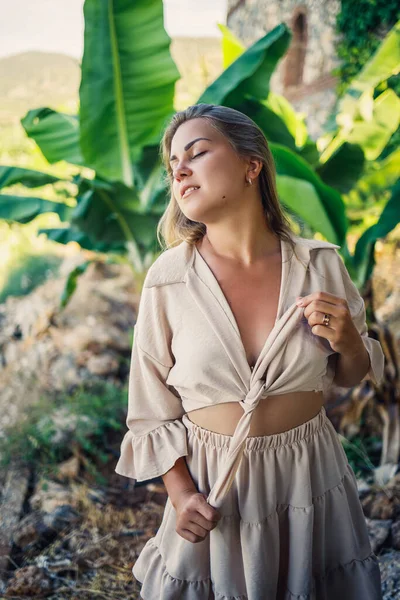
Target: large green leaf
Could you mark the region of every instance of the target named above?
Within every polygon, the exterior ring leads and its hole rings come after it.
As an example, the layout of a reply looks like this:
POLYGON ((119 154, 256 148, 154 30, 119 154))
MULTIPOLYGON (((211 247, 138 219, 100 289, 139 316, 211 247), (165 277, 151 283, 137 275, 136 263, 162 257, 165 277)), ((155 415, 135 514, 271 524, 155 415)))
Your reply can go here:
POLYGON ((365 231, 358 240, 356 244, 353 262, 357 270, 357 285, 360 287, 364 282, 370 278, 375 264, 374 253, 375 242, 380 238, 384 238, 397 226, 400 221, 400 178, 391 190, 391 196, 381 214, 379 220, 365 231))
POLYGON ((142 149, 142 156, 138 162, 134 163, 135 181, 135 187, 138 192, 141 206, 143 210, 150 209, 159 205, 161 206, 161 213, 165 208, 167 197, 167 186, 166 182, 167 176, 163 165, 160 159, 159 145, 147 146, 142 149))
POLYGON ((79 122, 76 116, 57 112, 49 108, 45 107, 30 110, 21 121, 21 123, 29 137, 35 141, 49 163, 54 163, 63 160, 76 165, 83 166, 84 162, 80 151, 79 142, 79 122))
MULTIPOLYGON (((326 145, 320 156, 320 164, 326 164, 335 157, 337 162, 341 162, 344 166, 349 156, 349 148, 345 149, 347 154, 338 160, 344 144, 349 143, 353 144, 350 148, 355 150, 356 145, 360 146, 368 160, 375 160, 380 154, 398 125, 399 119, 399 101, 392 90, 387 90, 374 100, 373 96, 375 87, 380 83, 391 76, 400 72, 400 20, 388 34, 370 60, 356 77, 352 80, 343 97, 339 100, 335 109, 335 118, 338 126, 335 133, 326 145)), ((346 178, 349 183, 351 177, 351 172, 347 169, 346 178)), ((357 160, 357 155, 350 163, 357 160)))
POLYGON ((399 177, 400 169, 400 148, 397 148, 383 160, 379 161, 375 161, 368 166, 368 170, 364 176, 357 181, 356 191, 367 197, 388 189, 394 185, 399 177))
POLYGON ((321 200, 312 183, 303 179, 282 175, 277 175, 277 188, 279 197, 283 204, 310 226, 315 231, 319 231, 327 240, 332 240, 337 238, 335 230, 321 200))
POLYGON ((367 160, 376 160, 386 146, 389 140, 398 127, 400 122, 400 100, 393 90, 389 89, 383 92, 373 101, 372 108, 372 113, 366 121, 355 121, 350 131, 347 132, 347 142, 354 144, 358 144, 363 150, 367 160))
POLYGON ((248 98, 237 104, 234 108, 242 112, 248 116, 261 128, 269 143, 274 142, 286 146, 295 152, 297 150, 294 138, 282 118, 262 102, 252 98, 248 98))
MULTIPOLYGON (((259 101, 251 97, 241 100, 234 108, 248 115, 262 128, 268 140, 285 145, 298 152, 309 162, 314 165, 318 163, 319 155, 316 145, 309 137, 304 119, 305 115, 297 113, 288 101, 284 97, 269 90, 267 98, 259 101)), ((217 24, 222 34, 222 50, 225 69, 245 52, 246 48, 226 25, 217 24)))
POLYGON ((123 182, 131 187, 135 179, 132 164, 140 158, 143 146, 158 144, 164 124, 174 112, 173 102, 175 82, 179 79, 179 72, 170 54, 170 39, 163 27, 163 4, 161 0, 116 0, 112 1, 86 0, 84 6, 85 27, 80 98, 81 147, 86 160, 102 177, 123 182))
POLYGON ((110 184, 96 179, 92 180, 81 178, 77 199, 78 203, 71 215, 71 224, 84 233, 95 244, 101 243, 108 244, 125 244, 129 242, 137 245, 139 252, 142 256, 149 252, 156 252, 158 248, 154 233, 164 207, 158 206, 151 209, 142 206, 136 190, 128 187, 121 183, 110 184))
POLYGON ((38 234, 44 234, 51 240, 61 244, 67 244, 71 242, 78 243, 82 248, 93 251, 100 252, 121 252, 125 253, 126 249, 123 242, 112 244, 108 244, 91 240, 85 233, 74 227, 67 227, 63 228, 42 228, 38 230, 38 234))
POLYGON ((61 181, 61 179, 52 175, 34 170, 10 166, 0 166, 0 188, 8 187, 17 184, 21 184, 29 188, 39 187, 61 181))
POLYGON ((297 113, 285 97, 270 91, 267 98, 263 103, 266 106, 282 119, 293 138, 297 147, 302 148, 309 140, 307 127, 304 121, 305 113, 297 113))
MULTIPOLYGON (((276 143, 285 146, 301 156, 311 165, 318 163, 318 151, 315 144, 312 140, 307 139, 304 147, 300 148, 296 145, 296 141, 295 137, 297 133, 294 121, 296 118, 294 113, 288 110, 284 103, 280 104, 280 100, 276 95, 270 101, 271 91, 266 101, 259 101, 249 97, 233 107, 247 115, 261 128, 269 143, 276 143), (270 108, 272 105, 274 109, 270 108)), ((300 134, 297 140, 304 142, 304 137, 300 134)))
POLYGON ((283 22, 277 26, 257 41, 241 55, 207 88, 197 101, 197 103, 206 103, 223 105, 233 107, 241 102, 247 97, 252 97, 259 100, 265 100, 270 90, 270 79, 279 61, 284 55, 289 45, 291 37, 290 28, 283 22))
POLYGON ((34 197, 16 196, 12 195, 0 194, 0 219, 24 223, 28 223, 41 214, 52 212, 57 213, 62 221, 68 221, 72 212, 73 208, 63 203, 50 201, 45 199, 34 197))
POLYGON ((398 21, 385 38, 369 61, 365 65, 358 75, 353 79, 347 89, 345 94, 340 103, 340 110, 351 114, 350 106, 354 106, 358 99, 363 94, 376 87, 379 83, 400 72, 400 21, 398 21))
POLYGON ((285 175, 309 182, 313 187, 318 196, 321 203, 321 210, 318 214, 322 214, 322 209, 327 214, 332 226, 332 234, 328 238, 329 241, 340 245, 344 244, 348 227, 348 220, 346 215, 344 202, 340 194, 334 189, 324 183, 306 161, 286 147, 274 143, 270 143, 270 148, 273 155, 276 168, 277 175, 285 175))
POLYGON ((334 153, 330 159, 325 163, 317 166, 316 171, 323 181, 328 185, 334 188, 341 193, 348 193, 355 185, 363 173, 365 161, 363 150, 358 145, 354 145, 344 142, 339 151, 334 153))
POLYGON ((223 62, 223 66, 224 70, 242 54, 246 51, 246 47, 227 26, 219 23, 217 25, 222 34, 221 38, 222 50, 223 62))
POLYGON ((347 193, 354 187, 361 176, 365 166, 365 160, 372 161, 378 158, 386 146, 389 140, 398 127, 400 120, 400 98, 390 89, 382 93, 374 100, 370 98, 371 102, 360 102, 357 120, 352 120, 349 116, 342 113, 338 115, 338 119, 342 126, 320 155, 320 164, 317 169, 324 181, 342 192, 347 193))

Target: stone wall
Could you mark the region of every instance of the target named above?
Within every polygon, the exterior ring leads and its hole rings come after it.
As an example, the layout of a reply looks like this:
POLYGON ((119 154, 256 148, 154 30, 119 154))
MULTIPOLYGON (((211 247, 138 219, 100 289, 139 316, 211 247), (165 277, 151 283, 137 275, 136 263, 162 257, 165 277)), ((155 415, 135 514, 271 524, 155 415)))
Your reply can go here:
POLYGON ((271 89, 287 98, 297 111, 305 114, 310 136, 314 140, 323 133, 323 125, 334 107, 336 100, 336 89, 337 79, 331 71, 340 64, 334 48, 339 36, 335 31, 336 16, 340 10, 340 0, 228 0, 227 25, 238 37, 248 47, 278 24, 285 22, 290 28, 293 36, 290 47, 285 56, 279 63, 271 79, 271 89))

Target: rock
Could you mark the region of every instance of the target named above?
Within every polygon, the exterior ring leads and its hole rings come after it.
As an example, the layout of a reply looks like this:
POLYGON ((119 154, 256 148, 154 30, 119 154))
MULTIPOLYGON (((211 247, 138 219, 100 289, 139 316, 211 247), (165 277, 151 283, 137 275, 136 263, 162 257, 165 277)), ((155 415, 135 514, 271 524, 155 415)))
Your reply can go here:
POLYGON ((361 500, 362 507, 366 516, 372 519, 395 519, 400 512, 400 499, 393 488, 386 487, 384 491, 370 493, 366 497, 361 500))
POLYGON ((24 552, 33 548, 34 547, 38 547, 42 548, 53 541, 56 537, 56 533, 49 532, 43 520, 43 516, 39 511, 26 516, 20 521, 13 534, 13 543, 24 552), (46 540, 45 544, 41 543, 46 540))
POLYGON ((374 478, 375 482, 379 484, 380 486, 384 486, 393 481, 393 477, 394 477, 398 468, 398 463, 387 463, 374 468, 374 478))
POLYGON ((45 513, 43 519, 46 526, 50 529, 59 533, 65 529, 70 527, 74 527, 81 522, 82 518, 79 512, 69 505, 64 504, 57 507, 53 512, 49 513, 45 513))
POLYGON ((368 495, 371 491, 371 486, 368 482, 363 479, 357 477, 356 482, 357 480, 357 485, 358 493, 360 500, 368 495))
POLYGON ((383 600, 400 600, 400 552, 395 550, 390 550, 380 554, 378 558, 381 572, 383 600))
POLYGON ((387 520, 372 519, 366 518, 366 522, 371 544, 373 551, 376 552, 380 549, 388 537, 392 523, 391 519, 387 520))
MULTIPOLYGON (((85 415, 77 415, 72 413, 66 406, 53 410, 50 414, 43 417, 37 422, 37 429, 49 435, 51 443, 54 445, 64 446, 71 439, 71 433, 75 431, 80 421, 90 425, 91 419, 85 415)), ((89 435, 90 430, 95 428, 95 424, 93 422, 93 427, 87 427, 88 435, 89 435)))
POLYGON ((52 513, 46 513, 42 511, 33 512, 21 519, 13 534, 13 543, 24 552, 35 550, 41 550, 53 542, 58 535, 64 530, 72 526, 76 526, 81 521, 81 517, 78 512, 68 505, 58 506, 52 513))
POLYGON ((119 362, 116 358, 109 354, 104 354, 96 356, 92 354, 87 362, 87 368, 92 374, 99 375, 105 375, 114 374, 118 372, 119 368, 119 362))
POLYGON ((53 582, 51 578, 44 569, 34 566, 27 566, 19 569, 15 572, 13 577, 9 580, 5 594, 6 597, 17 596, 25 596, 37 598, 43 597, 48 595, 53 591, 54 587, 53 582))
POLYGON ((392 536, 392 547, 397 550, 400 550, 400 521, 397 521, 392 524, 391 530, 392 536))
POLYGON ((79 473, 80 463, 78 456, 74 456, 69 459, 59 464, 56 469, 55 474, 57 478, 62 481, 68 481, 66 480, 76 479, 79 473))
MULTIPOLYGON (((19 421, 28 404, 33 404, 44 394, 71 391, 84 384, 108 378, 113 384, 118 376, 123 384, 128 372, 128 361, 131 351, 132 330, 135 323, 140 294, 136 288, 134 273, 130 266, 125 264, 104 264, 97 260, 79 277, 77 287, 65 309, 60 307, 60 300, 69 268, 61 268, 59 279, 49 279, 30 294, 23 297, 8 297, 0 307, 0 435, 10 426, 19 421)), ((87 260, 86 252, 81 252, 78 258, 73 256, 73 262, 87 260)))
POLYGON ((59 506, 66 505, 70 505, 74 508, 77 508, 76 501, 72 492, 60 484, 57 483, 50 480, 43 480, 37 485, 35 493, 30 497, 30 502, 32 510, 41 510, 47 513, 51 513, 59 506))
POLYGON ((19 522, 20 515, 22 511, 24 500, 26 496, 29 484, 29 470, 13 467, 9 468, 5 477, 0 506, 0 572, 7 571, 12 545, 13 533, 19 522))

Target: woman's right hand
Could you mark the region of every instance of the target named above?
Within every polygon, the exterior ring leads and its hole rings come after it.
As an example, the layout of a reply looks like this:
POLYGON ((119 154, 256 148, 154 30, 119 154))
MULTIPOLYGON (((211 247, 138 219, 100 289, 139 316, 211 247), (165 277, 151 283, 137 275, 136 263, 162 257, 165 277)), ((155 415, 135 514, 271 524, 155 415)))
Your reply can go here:
POLYGON ((175 507, 177 515, 176 524, 176 530, 179 535, 188 541, 195 543, 203 541, 211 530, 215 528, 222 515, 218 510, 214 508, 207 502, 205 494, 198 492, 191 491, 185 492, 180 495, 175 507))

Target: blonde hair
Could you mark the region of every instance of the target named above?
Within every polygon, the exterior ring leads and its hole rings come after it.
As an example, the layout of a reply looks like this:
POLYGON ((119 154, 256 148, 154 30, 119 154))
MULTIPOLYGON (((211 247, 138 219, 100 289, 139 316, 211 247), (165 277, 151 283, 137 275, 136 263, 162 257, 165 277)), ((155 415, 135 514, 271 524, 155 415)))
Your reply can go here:
POLYGON ((293 232, 288 219, 281 208, 277 193, 275 163, 266 138, 263 132, 251 118, 239 111, 225 106, 201 103, 187 107, 185 110, 175 113, 165 130, 160 145, 160 152, 166 173, 165 181, 170 193, 170 200, 157 226, 157 238, 161 247, 165 249, 178 245, 184 241, 193 244, 200 240, 206 232, 206 226, 202 223, 188 219, 181 210, 174 196, 172 187, 173 181, 173 174, 170 163, 170 157, 172 140, 179 126, 187 121, 197 118, 204 118, 213 127, 224 135, 238 155, 244 158, 253 156, 260 160, 263 165, 258 178, 264 212, 268 227, 280 238, 285 238, 294 250, 294 244, 291 236, 293 232))

